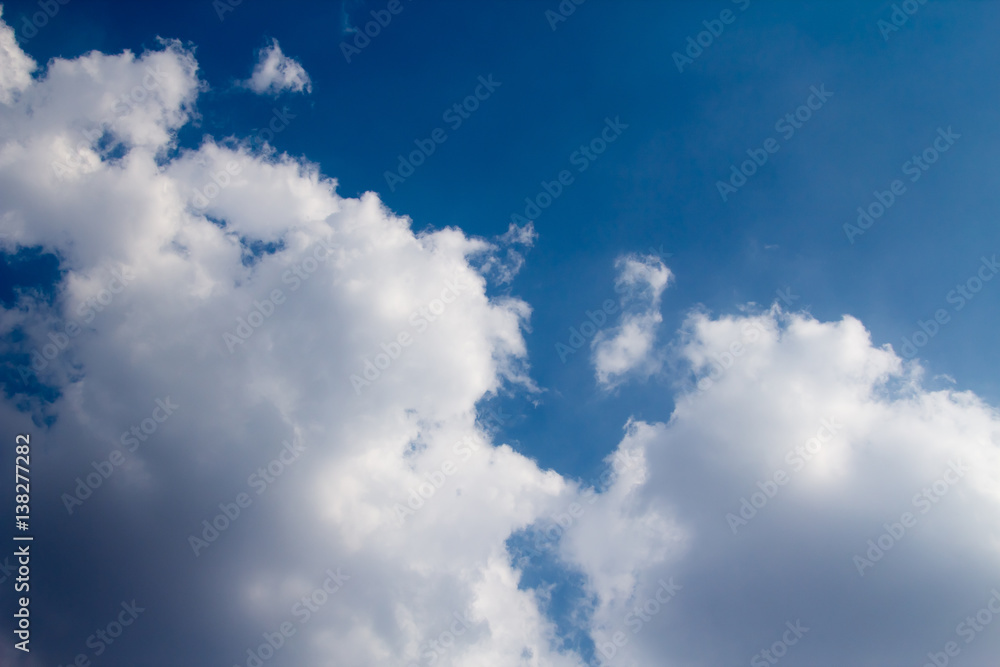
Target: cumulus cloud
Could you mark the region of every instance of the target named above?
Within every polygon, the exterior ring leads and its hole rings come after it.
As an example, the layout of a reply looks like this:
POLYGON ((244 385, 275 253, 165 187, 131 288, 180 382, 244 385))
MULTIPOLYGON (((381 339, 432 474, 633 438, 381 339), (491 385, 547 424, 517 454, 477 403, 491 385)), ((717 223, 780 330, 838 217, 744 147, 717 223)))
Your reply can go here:
POLYGON ((791 664, 883 664, 905 660, 917 665, 955 640, 968 664, 985 664, 1000 646, 995 633, 978 633, 966 619, 987 605, 998 580, 996 536, 1000 530, 1000 413, 970 392, 925 390, 920 367, 874 345, 862 324, 854 318, 825 322, 775 308, 761 314, 713 319, 702 313, 691 314, 677 350, 694 375, 694 387, 682 389, 669 424, 633 422, 619 448, 643 463, 621 478, 561 537, 560 555, 583 574, 595 601, 591 627, 599 656, 610 664, 769 664, 762 650, 791 664), (801 623, 798 636, 785 625, 801 623), (672 598, 665 586, 680 586, 672 598))
MULTIPOLYGON (((32 72, 38 67, 33 59, 22 51, 17 44, 14 29, 5 23, 0 22, 0 62, 4 62, 4 67, 0 72, 0 103, 9 105, 13 100, 16 94, 30 85, 32 72)), ((0 4, 0 18, 3 13, 3 6, 0 4)))
MULTIPOLYGON (((34 79, 30 60, 10 40, 0 42, 0 224, 8 250, 39 249, 57 258, 60 270, 53 294, 23 293, 0 313, 5 373, 0 422, 30 425, 38 485, 31 510, 57 583, 32 592, 32 618, 46 622, 47 640, 26 657, 0 638, 3 664, 64 664, 92 651, 85 638, 116 619, 124 600, 145 609, 105 657, 121 664, 255 664, 251 655, 286 622, 296 632, 282 643, 273 664, 583 666, 584 653, 564 647, 541 590, 526 587, 506 545, 512 535, 556 522, 558 565, 581 576, 587 597, 576 616, 602 656, 614 652, 614 664, 743 664, 781 638, 788 621, 809 627, 783 664, 914 664, 956 638, 956 626, 985 604, 998 580, 996 539, 1000 526, 997 411, 967 391, 926 391, 917 365, 873 344, 861 323, 849 317, 831 323, 777 310, 731 318, 691 314, 675 347, 693 379, 679 388, 669 423, 629 420, 599 490, 544 468, 476 426, 477 403, 509 387, 533 389, 524 334, 532 308, 514 296, 490 297, 482 261, 498 248, 530 245, 534 231, 516 227, 493 243, 451 228, 418 233, 373 194, 341 198, 335 181, 303 157, 262 155, 246 144, 206 140, 195 149, 176 150, 178 130, 195 119, 200 82, 193 52, 169 40, 151 52, 55 59, 34 79)), ((659 358, 653 337, 670 271, 657 260, 631 256, 620 261, 618 284, 632 294, 619 326, 594 346, 599 379, 612 383, 659 358)), ((984 631, 960 649, 968 664, 983 663, 1000 651, 1000 635, 984 631)))
POLYGON ((311 93, 312 89, 311 79, 303 67, 298 61, 283 54, 277 39, 272 39, 270 45, 260 50, 258 54, 258 59, 251 76, 243 85, 258 94, 276 96, 285 91, 311 93))
MULTIPOLYGON (((193 54, 172 42, 153 52, 57 59, 0 108, 0 218, 10 249, 37 248, 58 257, 60 274, 53 296, 25 293, 2 314, 6 386, 0 409, 3 423, 25 423, 24 409, 38 419, 32 447, 45 454, 45 494, 36 495, 35 515, 44 518, 68 585, 36 592, 31 608, 59 614, 63 634, 30 656, 50 665, 88 649, 82 640, 133 597, 148 614, 127 631, 144 639, 113 647, 117 660, 146 665, 154 655, 178 664, 245 664, 266 633, 290 619, 299 634, 281 650, 281 661, 298 664, 404 664, 425 662, 431 644, 461 616, 468 627, 448 652, 452 664, 510 664, 526 652, 547 665, 579 665, 578 658, 551 648, 552 628, 508 561, 503 542, 513 529, 534 521, 564 490, 564 481, 480 431, 475 404, 504 385, 528 382, 522 331, 531 309, 516 298, 489 299, 485 279, 469 262, 490 244, 451 228, 418 234, 370 193, 356 199, 339 197, 335 182, 306 160, 260 155, 245 145, 206 141, 195 150, 172 151, 180 127, 194 117, 193 104, 201 87, 193 54), (294 605, 322 585, 327 569, 349 576, 322 610, 300 625, 294 605), (108 478, 92 478, 113 452, 123 457, 108 478), (88 601, 80 615, 60 613, 82 600, 88 601), (284 443, 304 449, 291 464, 284 443), (241 493, 253 501, 233 517, 241 493), (159 402, 177 406, 166 420, 159 402)), ((4 72, 25 59, 5 54, 4 72)))
POLYGON ((651 255, 633 255, 619 258, 616 262, 618 273, 616 280, 616 291, 624 294, 621 301, 622 311, 618 325, 613 329, 599 331, 592 342, 592 361, 598 383, 605 388, 611 388, 621 383, 629 373, 648 377, 660 368, 661 360, 656 357, 655 343, 656 333, 662 318, 659 308, 662 293, 673 275, 658 257, 651 255))

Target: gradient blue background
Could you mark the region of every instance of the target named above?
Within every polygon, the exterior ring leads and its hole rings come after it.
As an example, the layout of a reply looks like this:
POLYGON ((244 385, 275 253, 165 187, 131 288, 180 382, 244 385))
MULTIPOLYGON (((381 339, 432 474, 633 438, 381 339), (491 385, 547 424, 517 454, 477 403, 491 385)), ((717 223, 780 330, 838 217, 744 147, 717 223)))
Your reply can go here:
MULTIPOLYGON (((416 229, 458 226, 469 234, 493 237, 506 231, 512 215, 569 165, 570 154, 601 131, 605 117, 619 117, 629 128, 534 221, 538 240, 513 284, 500 288, 527 301, 534 309, 527 338, 532 374, 544 393, 502 395, 482 406, 500 416, 499 438, 564 474, 592 480, 628 417, 667 421, 678 372, 606 393, 596 388, 585 351, 562 363, 554 348, 613 292, 614 260, 620 253, 661 250, 677 280, 664 294, 662 342, 670 340, 687 312, 701 304, 715 313, 733 312, 747 301, 769 306, 777 289, 791 288, 801 307, 826 321, 851 314, 867 325, 876 344, 899 344, 940 307, 953 317, 921 351, 931 386, 947 386, 942 373, 996 405, 1000 400, 997 339, 1000 280, 990 283, 957 314, 946 301, 946 293, 975 274, 982 256, 1000 252, 998 231, 996 37, 1000 30, 1000 4, 988 2, 927 3, 886 41, 876 25, 894 11, 890 2, 751 2, 745 12, 734 2, 585 2, 553 30, 545 16, 558 2, 403 2, 404 10, 348 64, 338 44, 354 37, 343 26, 363 24, 385 2, 265 2, 246 0, 220 20, 211 1, 158 3, 71 1, 37 36, 21 44, 39 63, 96 50, 111 53, 155 47, 158 35, 193 44, 208 90, 199 99, 200 125, 183 130, 181 146, 196 147, 204 137, 248 136, 269 121, 273 109, 285 107, 296 117, 272 142, 281 151, 305 156, 338 181, 342 196, 376 191, 394 212, 410 216, 416 229), (962 137, 868 232, 849 243, 842 228, 900 173, 902 163, 932 143, 938 127, 950 127, 962 137), (262 98, 235 87, 270 37, 312 77, 313 94, 262 98), (782 148, 726 203, 714 184, 771 136, 782 148), (383 174, 439 126, 449 138, 402 184, 390 192, 383 174), (737 19, 681 74, 670 57, 727 8, 737 19), (474 91, 478 77, 491 75, 502 84, 458 130, 448 128, 441 113, 474 91), (779 138, 774 122, 800 105, 821 84, 834 94, 790 140, 779 138)), ((16 287, 52 290, 60 269, 54 259, 27 249, 0 262, 0 297, 8 304, 16 287)), ((558 581, 553 616, 579 591, 572 576, 543 562, 526 570, 524 585, 558 581)), ((3 16, 20 34, 24 17, 39 10, 35 2, 7 1, 3 16)), ((18 359, 4 359, 4 390, 12 392, 18 359)), ((32 389, 51 400, 51 389, 32 389)))

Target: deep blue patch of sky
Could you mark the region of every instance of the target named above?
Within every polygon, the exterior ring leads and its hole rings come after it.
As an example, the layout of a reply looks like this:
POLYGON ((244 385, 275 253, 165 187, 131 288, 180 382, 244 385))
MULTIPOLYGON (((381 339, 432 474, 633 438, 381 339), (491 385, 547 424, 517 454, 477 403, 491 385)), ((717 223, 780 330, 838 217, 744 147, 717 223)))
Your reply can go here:
MULTIPOLYGON (((675 377, 668 375, 607 393, 596 388, 585 350, 561 360, 554 347, 607 298, 612 298, 615 256, 661 248, 677 280, 664 294, 662 340, 669 340, 689 310, 700 303, 715 313, 733 312, 748 300, 767 305, 787 286, 821 320, 854 314, 870 329, 875 343, 900 347, 941 307, 953 316, 919 351, 932 375, 946 374, 993 402, 1000 401, 996 338, 1000 281, 987 283, 959 309, 947 296, 977 274, 982 259, 1000 251, 994 161, 998 148, 993 62, 979 54, 993 51, 1000 6, 994 3, 926 3, 885 40, 878 25, 893 13, 891 2, 586 2, 553 28, 546 15, 558 2, 468 3, 403 0, 403 10, 348 63, 339 44, 354 37, 343 27, 362 25, 385 3, 242 2, 220 20, 212 1, 166 3, 72 2, 23 47, 43 65, 51 57, 155 48, 157 35, 195 45, 201 76, 212 87, 198 99, 199 120, 180 132, 181 147, 196 147, 204 137, 253 137, 279 112, 289 122, 271 141, 277 149, 315 161, 347 197, 375 190, 393 211, 410 216, 416 230, 456 225, 470 234, 492 237, 505 232, 514 214, 534 219, 539 238, 510 289, 534 307, 528 342, 532 374, 545 393, 531 398, 519 392, 484 403, 510 414, 499 435, 544 465, 581 478, 595 477, 630 415, 649 420, 669 419, 675 377), (256 96, 234 85, 250 74, 255 52, 272 38, 303 65, 313 80, 312 95, 256 96), (385 177, 432 135, 439 127, 447 137, 401 182, 385 177), (906 187, 864 233, 849 239, 844 227, 887 197, 896 178, 906 187), (912 164, 949 128, 958 137, 925 168, 912 164), (711 28, 719 32, 680 69, 674 56, 711 28), (481 85, 481 76, 492 83, 472 113, 453 111, 481 85), (591 144, 611 122, 620 130, 598 155, 591 144), (765 158, 744 181, 732 174, 748 160, 765 158), (554 194, 562 170, 573 178, 554 194), (720 180, 736 189, 722 198, 720 180), (830 91, 820 104, 813 89, 830 91), (727 9, 734 20, 715 24, 727 9)), ((57 268, 6 257, 0 287, 5 300, 14 284, 51 284, 57 268)), ((17 29, 38 5, 20 0, 5 3, 4 16, 17 29)))

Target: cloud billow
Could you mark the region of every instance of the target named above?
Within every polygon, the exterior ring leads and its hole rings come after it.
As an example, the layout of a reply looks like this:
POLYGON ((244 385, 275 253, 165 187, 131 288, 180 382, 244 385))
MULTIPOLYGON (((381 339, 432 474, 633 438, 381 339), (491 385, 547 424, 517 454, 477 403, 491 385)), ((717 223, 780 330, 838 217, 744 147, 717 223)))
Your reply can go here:
POLYGON ((259 95, 265 95, 276 96, 283 92, 312 93, 312 83, 308 74, 299 62, 283 53, 277 40, 273 39, 269 45, 258 52, 258 60, 249 79, 241 84, 259 95))
MULTIPOLYGON (((702 378, 749 329, 757 335, 704 392, 676 388, 674 413, 666 424, 630 418, 608 456, 607 484, 597 491, 498 442, 477 420, 477 404, 503 390, 535 393, 525 337, 532 306, 512 295, 490 296, 487 282, 509 285, 536 235, 532 228, 513 228, 492 243, 451 227, 419 232, 372 193, 343 198, 334 179, 303 157, 265 155, 207 138, 195 149, 177 150, 179 131, 193 120, 203 83, 193 51, 170 40, 145 53, 54 58, 40 73, 2 26, 0 47, 0 228, 8 254, 36 248, 58 257, 60 273, 53 300, 26 291, 0 313, 6 359, 27 357, 98 298, 115 270, 128 282, 35 376, 60 394, 45 402, 10 372, 0 410, 3 423, 23 423, 34 408, 56 419, 31 435, 40 485, 33 502, 54 584, 33 593, 32 614, 50 628, 45 644, 25 657, 0 639, 0 662, 33 666, 97 657, 85 638, 116 620, 124 599, 145 610, 100 659, 123 664, 247 664, 278 632, 286 664, 417 665, 512 665, 583 666, 584 655, 562 646, 541 590, 525 589, 506 543, 514 534, 573 516, 551 547, 557 563, 583 581, 581 622, 601 657, 615 664, 737 664, 773 648, 790 626, 810 628, 788 648, 783 664, 918 662, 956 636, 967 664, 983 663, 1000 648, 996 633, 984 632, 967 645, 954 628, 989 601, 999 576, 991 535, 1000 529, 998 412, 970 392, 926 390, 918 363, 874 344, 862 323, 850 316, 830 323, 780 309, 715 318, 694 311, 670 347, 660 341, 660 299, 673 274, 658 258, 626 257, 618 263, 618 284, 635 287, 617 325, 595 338, 591 354, 601 386, 658 374, 667 358, 702 378), (180 407, 70 514, 59 497, 102 463, 163 396, 180 407), (350 378, 416 324, 421 330, 361 393, 350 378), (234 505, 207 547, 193 554, 191 540, 234 505), (886 550, 883 535, 909 510, 918 520, 886 550), (450 283, 464 286, 452 304, 422 315, 450 283), (940 495, 935 485, 958 460, 964 473, 940 495), (860 574, 854 556, 868 558, 871 540, 883 553, 860 574), (302 446, 301 459, 282 459, 283 442, 302 446), (813 443, 824 423, 838 425, 829 438, 813 443), (202 194, 220 173, 227 185, 202 194), (747 522, 734 534, 728 513, 747 522)), ((307 90, 307 78, 294 74, 260 78, 262 90, 307 90)))

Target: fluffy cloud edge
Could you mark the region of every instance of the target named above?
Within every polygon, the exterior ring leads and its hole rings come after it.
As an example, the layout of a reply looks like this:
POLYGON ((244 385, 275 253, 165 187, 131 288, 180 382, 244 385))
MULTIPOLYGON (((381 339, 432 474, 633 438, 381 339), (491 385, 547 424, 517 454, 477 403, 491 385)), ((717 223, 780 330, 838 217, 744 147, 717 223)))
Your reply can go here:
POLYGON ((613 389, 631 377, 648 377, 658 372, 662 365, 662 359, 658 355, 655 343, 658 329, 662 319, 660 311, 661 295, 674 276, 657 255, 625 255, 616 260, 617 275, 615 281, 615 291, 624 294, 621 300, 622 312, 616 327, 598 332, 591 343, 591 360, 598 385, 605 389, 613 389))
POLYGON ((277 39, 272 39, 269 45, 261 49, 258 53, 258 60, 249 79, 244 81, 240 84, 259 95, 277 96, 283 92, 312 93, 312 81, 305 69, 298 61, 284 54, 281 49, 277 39))

